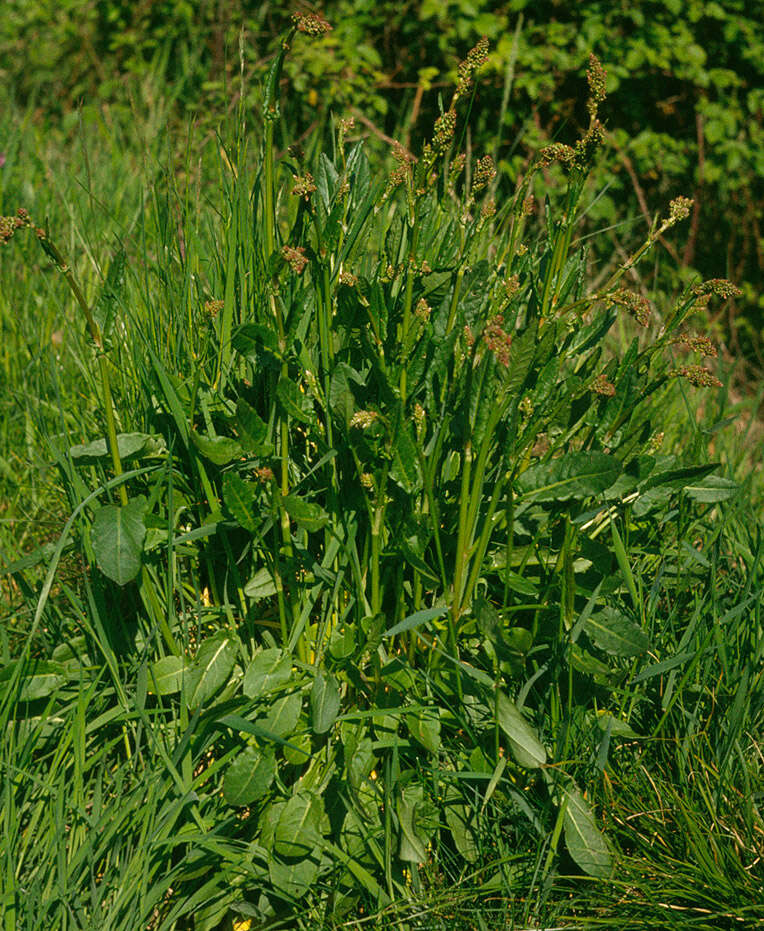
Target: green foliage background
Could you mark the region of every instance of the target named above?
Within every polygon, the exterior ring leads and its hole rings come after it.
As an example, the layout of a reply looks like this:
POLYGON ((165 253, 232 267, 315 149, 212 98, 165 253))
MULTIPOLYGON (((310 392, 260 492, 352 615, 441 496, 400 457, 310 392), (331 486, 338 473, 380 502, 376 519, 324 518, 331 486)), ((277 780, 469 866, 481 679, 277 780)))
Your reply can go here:
MULTIPOLYGON (((608 69, 609 104, 603 115, 617 154, 593 181, 601 195, 589 217, 600 226, 621 221, 610 237, 612 249, 628 249, 666 200, 681 193, 697 198, 697 214, 671 258, 680 258, 682 278, 729 276, 745 290, 742 298, 728 308, 727 331, 730 349, 760 363, 763 330, 760 279, 764 258, 763 220, 764 136, 762 117, 764 102, 764 4, 759 0, 642 0, 638 2, 525 0, 497 3, 478 0, 408 2, 329 0, 321 11, 335 28, 326 41, 295 49, 285 74, 293 89, 288 117, 298 131, 329 116, 360 110, 383 134, 414 138, 432 124, 440 90, 453 79, 456 62, 481 34, 489 38, 493 51, 476 106, 472 145, 493 152, 511 183, 543 140, 574 138, 586 116, 581 111, 581 75, 587 54, 594 50, 608 69)), ((124 102, 126 89, 161 87, 176 114, 192 111, 204 121, 238 96, 239 34, 244 27, 247 87, 257 88, 289 15, 289 5, 229 0, 130 2, 126 0, 64 0, 54 5, 37 0, 6 0, 0 24, 0 78, 17 101, 48 117, 66 116, 78 104, 124 102)), ((678 285, 673 261, 659 283, 667 293, 678 285)))

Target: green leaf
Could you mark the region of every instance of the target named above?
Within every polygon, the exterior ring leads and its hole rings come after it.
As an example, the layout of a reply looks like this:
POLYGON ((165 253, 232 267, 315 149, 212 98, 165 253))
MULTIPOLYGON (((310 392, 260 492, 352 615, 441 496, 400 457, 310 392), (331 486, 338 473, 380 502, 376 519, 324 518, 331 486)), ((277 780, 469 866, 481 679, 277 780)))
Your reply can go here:
POLYGON ((203 457, 207 459, 215 465, 222 466, 244 456, 244 451, 239 442, 231 438, 220 436, 211 437, 192 431, 190 435, 193 444, 203 457))
POLYGON ((317 503, 309 502, 294 495, 287 495, 281 499, 289 516, 297 522, 299 526, 310 532, 314 532, 325 527, 329 520, 329 515, 317 503))
POLYGON ((381 635, 385 638, 392 637, 402 632, 414 629, 429 621, 442 616, 448 612, 448 608, 444 606, 419 610, 418 611, 404 619, 381 635))
POLYGON ((269 789, 276 775, 276 761, 274 752, 270 750, 262 751, 254 747, 247 747, 236 757, 227 770, 223 783, 223 795, 228 804, 235 806, 245 806, 265 796, 269 789))
POLYGON ((690 498, 700 503, 715 503, 720 501, 727 500, 736 494, 740 486, 732 480, 718 476, 710 475, 697 484, 685 486, 684 493, 690 498))
POLYGON ((225 476, 223 484, 223 500, 228 510, 241 527, 253 533, 257 530, 259 523, 254 516, 254 504, 257 487, 253 483, 245 481, 235 474, 231 473, 225 476))
POLYGON ((122 586, 134 579, 140 571, 142 554, 146 531, 144 520, 146 501, 142 496, 128 502, 127 506, 107 505, 99 509, 95 514, 91 530, 91 538, 96 561, 100 570, 111 580, 122 586))
POLYGON ((564 834, 569 853, 580 868, 589 875, 601 878, 609 878, 612 867, 612 857, 606 839, 598 828, 593 814, 579 789, 574 786, 564 790, 567 803, 564 816, 564 834))
POLYGON ((407 423, 402 423, 395 437, 393 453, 393 464, 389 474, 404 491, 410 493, 417 490, 421 485, 419 473, 419 465, 416 447, 410 428, 407 423))
POLYGON ((295 862, 285 864, 272 857, 268 863, 270 881, 276 890, 294 900, 300 900, 314 884, 318 875, 320 863, 319 855, 317 851, 295 862))
POLYGON ((584 629, 594 644, 603 651, 613 655, 627 657, 641 655, 648 650, 650 643, 646 634, 624 614, 614 608, 605 608, 597 614, 591 617, 585 622, 584 629))
POLYGON ((294 733, 298 723, 302 707, 302 700, 299 692, 294 692, 275 701, 265 718, 257 721, 264 730, 279 738, 285 739, 294 733))
POLYGON ((321 797, 309 792, 299 792, 288 800, 282 811, 274 832, 274 852, 281 857, 307 857, 322 841, 320 826, 324 811, 321 797))
POLYGON ((509 739, 512 752, 518 764, 526 768, 537 768, 545 764, 547 757, 545 749, 539 740, 535 730, 526 720, 515 704, 503 693, 499 691, 497 695, 497 722, 509 739))
POLYGON ((311 691, 310 700, 312 723, 313 729, 316 734, 326 733, 333 725, 338 715, 341 702, 339 689, 336 679, 332 676, 324 673, 319 670, 316 674, 311 691))
POLYGON ((431 753, 437 754, 440 748, 441 740, 440 734, 441 728, 439 709, 435 707, 427 707, 406 716, 406 724, 411 735, 431 753))
POLYGON ((189 668, 183 656, 171 655, 150 663, 147 680, 147 691, 152 694, 163 696, 177 693, 181 690, 182 678, 189 668))
POLYGON ((445 818, 452 835, 456 849, 466 862, 473 863, 477 860, 479 853, 475 835, 473 813, 468 806, 455 802, 447 802, 445 808, 445 818))
MULTIPOLYGON (((27 662, 24 673, 19 680, 17 687, 17 697, 20 702, 30 702, 49 696, 62 686, 69 678, 67 667, 62 663, 43 660, 34 660, 27 662)), ((4 684, 13 676, 16 665, 15 661, 5 666, 0 673, 0 694, 2 694, 4 684)))
POLYGON ((437 810, 425 796, 422 785, 413 785, 403 789, 397 801, 397 810, 401 833, 400 838, 399 857, 403 860, 424 863, 427 859, 426 846, 438 824, 437 810))
POLYGON ((231 341, 232 348, 251 361, 257 362, 259 354, 263 350, 279 360, 282 358, 279 348, 278 336, 271 328, 258 324, 242 324, 234 330, 231 341))
POLYGON ((274 595, 277 590, 275 582, 269 569, 262 568, 247 582, 244 588, 244 594, 248 597, 255 601, 274 595))
POLYGON ((194 708, 204 704, 228 679, 233 669, 237 652, 235 644, 226 631, 219 631, 202 644, 188 674, 186 695, 189 707, 194 708))
POLYGON ((308 397, 300 391, 297 385, 287 378, 281 377, 278 383, 276 393, 284 413, 290 417, 303 423, 309 423, 313 420, 312 409, 312 403, 308 397))
POLYGON ((531 497, 537 501, 562 501, 589 497, 603 491, 614 483, 620 473, 620 465, 617 459, 602 452, 579 452, 568 454, 553 460, 533 466, 520 475, 517 484, 522 497, 531 497))
MULTIPOLYGON (((163 438, 142 433, 117 434, 117 445, 120 458, 123 463, 147 455, 154 455, 165 449, 163 438)), ((70 448, 69 453, 72 459, 82 464, 90 464, 107 459, 112 455, 105 438, 100 438, 89 443, 76 445, 70 448)))
POLYGON ((292 666, 291 657, 278 648, 268 648, 257 654, 246 670, 243 681, 243 690, 245 695, 252 699, 257 698, 283 686, 289 681, 292 673, 292 666))
POLYGON ((266 457, 272 454, 274 446, 267 440, 268 432, 268 426, 257 413, 244 399, 240 398, 237 403, 236 410, 236 422, 242 447, 250 454, 262 457, 266 457))

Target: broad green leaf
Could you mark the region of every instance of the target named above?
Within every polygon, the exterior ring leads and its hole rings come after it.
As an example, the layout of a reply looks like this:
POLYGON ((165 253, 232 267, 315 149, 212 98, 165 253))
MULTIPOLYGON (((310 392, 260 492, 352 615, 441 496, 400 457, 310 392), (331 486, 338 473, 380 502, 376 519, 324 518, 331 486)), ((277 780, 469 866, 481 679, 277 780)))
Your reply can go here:
POLYGON ((302 700, 299 692, 294 692, 275 701, 268 713, 263 719, 258 719, 257 723, 261 725, 264 730, 279 738, 285 739, 294 733, 298 723, 302 707, 302 700))
POLYGON ((275 582, 269 569, 262 568, 247 582, 244 588, 244 594, 248 597, 255 601, 274 595, 277 590, 275 582))
POLYGON ((268 864, 270 881, 281 895, 285 895, 294 900, 299 900, 304 896, 315 882, 318 875, 320 863, 320 854, 316 851, 307 855, 303 854, 301 859, 285 864, 271 857, 268 864))
POLYGON ((338 660, 346 659, 354 653, 356 647, 355 634, 354 628, 352 624, 344 624, 334 628, 329 639, 328 649, 329 653, 333 659, 338 660))
POLYGON ((547 757, 545 749, 539 740, 534 728, 529 724, 515 704, 503 692, 497 692, 497 722, 509 739, 511 748, 514 756, 519 765, 528 768, 535 768, 545 765, 547 757))
POLYGON ((447 801, 445 807, 445 817, 456 848, 460 855, 469 863, 473 863, 477 860, 479 852, 475 835, 473 813, 469 807, 454 801, 447 801))
POLYGON ((585 622, 584 629, 589 637, 596 646, 604 651, 613 655, 626 657, 641 655, 647 651, 650 644, 647 635, 632 621, 625 615, 614 608, 604 608, 597 614, 591 617, 585 622))
POLYGON ((325 674, 319 670, 316 674, 311 691, 310 699, 312 726, 316 734, 326 733, 333 725, 338 715, 341 702, 339 688, 336 680, 331 674, 325 674))
MULTIPOLYGON (((62 663, 43 660, 33 660, 26 663, 24 674, 20 677, 17 687, 18 700, 24 702, 30 702, 49 696, 62 686, 69 678, 67 667, 62 663)), ((5 683, 13 676, 16 665, 16 660, 5 666, 0 673, 0 695, 5 689, 5 683)))
POLYGON ((719 476, 709 475, 700 482, 684 487, 684 493, 690 498, 700 503, 715 503, 720 501, 727 500, 736 494, 740 486, 732 480, 719 476))
POLYGON ((309 502, 294 495, 287 495, 281 499, 290 517, 302 528, 310 532, 319 530, 326 526, 329 520, 329 516, 317 503, 309 502))
POLYGON ((583 795, 577 787, 573 786, 564 790, 567 803, 564 816, 564 833, 566 845, 571 856, 580 868, 590 875, 600 878, 609 878, 612 867, 612 857, 606 839, 597 826, 594 816, 583 795))
POLYGON ((312 747, 311 734, 307 731, 291 735, 289 741, 283 747, 283 751, 284 759, 289 763, 295 766, 302 766, 309 761, 311 757, 312 747))
POLYGON ((146 501, 142 496, 128 502, 127 506, 107 505, 96 511, 91 530, 91 538, 94 552, 99 569, 111 580, 122 586, 134 579, 140 571, 143 547, 146 531, 144 520, 146 501))
MULTIPOLYGON (((163 438, 142 433, 117 434, 117 445, 121 461, 126 462, 147 455, 154 455, 165 448, 163 438)), ((104 437, 88 443, 72 446, 69 451, 72 459, 83 464, 91 464, 111 457, 111 452, 104 437)))
POLYGON ((262 751, 254 747, 247 747, 236 757, 227 770, 223 783, 223 794, 226 801, 233 806, 245 806, 265 796, 269 789, 276 775, 276 760, 273 750, 262 751))
POLYGON ((441 740, 440 732, 441 728, 439 709, 435 707, 427 707, 413 713, 406 715, 406 724, 411 735, 431 753, 437 754, 440 748, 441 740))
POLYGON ((182 680, 184 673, 188 673, 188 667, 184 658, 180 656, 170 655, 149 664, 147 683, 147 691, 158 696, 164 696, 176 693, 181 690, 182 680))
POLYGON ((190 435, 193 444, 203 457, 207 459, 215 465, 222 466, 244 456, 244 451, 239 442, 231 438, 220 436, 211 437, 192 431, 190 435))
POLYGON ((252 323, 241 325, 235 329, 231 339, 232 348, 251 361, 257 362, 259 353, 263 350, 277 359, 281 358, 277 334, 269 327, 252 323))
POLYGON ((260 524, 254 517, 254 506, 256 487, 253 483, 244 481, 237 475, 231 473, 226 475, 223 484, 223 498, 225 505, 239 525, 250 532, 255 532, 260 524))
POLYGON ((617 459, 604 453, 595 451, 570 453, 545 463, 540 463, 531 467, 521 474, 517 483, 521 496, 543 502, 585 498, 600 493, 614 483, 620 473, 620 465, 617 459))
POLYGON ((307 857, 321 842, 321 833, 320 828, 323 815, 323 803, 320 796, 306 792, 299 792, 288 800, 282 811, 274 833, 274 852, 281 857, 307 857))
POLYGON ((268 426, 257 413, 244 399, 240 398, 237 403, 236 410, 236 421, 241 444, 246 451, 253 455, 265 457, 272 453, 274 447, 267 441, 268 426))
POLYGON ((292 671, 291 657, 278 648, 267 648, 257 654, 247 668, 243 680, 243 690, 245 695, 252 699, 257 698, 283 686, 289 681, 292 671))
POLYGON ((390 471, 391 476, 405 491, 410 493, 418 489, 421 484, 419 473, 419 465, 416 447, 410 428, 407 424, 403 423, 397 433, 394 441, 393 458, 393 465, 390 471))
POLYGON ((236 657, 236 645, 225 631, 220 631, 202 643, 188 674, 186 692, 187 704, 192 708, 202 705, 216 692, 222 687, 232 672, 236 657))
POLYGON ((277 387, 277 396, 283 411, 290 417, 304 423, 310 423, 312 419, 312 404, 305 394, 301 392, 297 385, 287 378, 282 377, 279 381, 277 387))
POLYGON ((423 863, 428 859, 426 846, 438 826, 438 813, 433 804, 425 796, 423 786, 413 785, 402 790, 397 802, 397 810, 401 832, 400 838, 399 857, 403 860, 423 863))
POLYGON ((603 709, 599 709, 596 713, 596 719, 598 727, 603 731, 610 731, 611 735, 635 739, 640 736, 629 726, 627 722, 603 709))

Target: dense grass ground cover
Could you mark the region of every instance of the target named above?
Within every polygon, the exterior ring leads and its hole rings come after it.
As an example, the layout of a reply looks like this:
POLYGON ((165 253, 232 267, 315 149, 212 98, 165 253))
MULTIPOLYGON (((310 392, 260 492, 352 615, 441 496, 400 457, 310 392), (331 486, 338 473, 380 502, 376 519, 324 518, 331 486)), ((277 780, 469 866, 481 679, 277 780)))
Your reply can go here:
MULTIPOLYGON (((658 236, 677 236, 690 208, 681 198, 668 205, 632 256, 594 265, 586 251, 589 208, 600 194, 589 173, 600 152, 603 77, 597 60, 589 62, 588 125, 575 145, 545 148, 513 192, 499 187, 491 157, 463 151, 476 76, 487 51, 480 44, 465 61, 423 148, 394 147, 393 164, 368 158, 360 125, 338 118, 329 132, 286 150, 279 57, 262 92, 263 127, 243 107, 206 147, 163 137, 159 109, 149 120, 85 111, 78 155, 58 153, 32 120, 17 113, 2 172, 2 374, 2 613, 0 910, 6 928, 447 927, 747 927, 762 921, 762 513, 754 398, 731 405, 728 378, 702 329, 705 304, 734 292, 729 282, 694 280, 670 299, 649 300, 658 236)), ((288 38, 298 45, 326 28, 308 16, 288 38)))

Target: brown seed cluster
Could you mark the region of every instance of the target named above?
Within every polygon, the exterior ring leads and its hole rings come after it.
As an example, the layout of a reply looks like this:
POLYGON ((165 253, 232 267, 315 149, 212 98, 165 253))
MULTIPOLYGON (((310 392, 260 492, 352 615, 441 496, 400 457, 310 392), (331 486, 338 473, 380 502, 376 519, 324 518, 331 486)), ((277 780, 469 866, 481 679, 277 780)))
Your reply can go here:
POLYGON ((303 176, 293 176, 293 180, 294 184, 291 193, 296 196, 300 196, 304 198, 307 203, 310 199, 311 195, 317 190, 313 177, 308 171, 303 176))
POLYGON ((332 30, 332 26, 324 19, 319 14, 311 12, 294 12, 291 18, 296 29, 300 32, 310 37, 320 37, 332 30))
POLYGON ((456 126, 456 111, 452 108, 445 112, 435 121, 432 145, 435 152, 442 155, 449 147, 453 139, 456 126))
POLYGON ((355 287, 358 280, 357 276, 350 272, 346 271, 341 271, 338 278, 340 284, 350 287, 355 287))
POLYGON ((255 470, 255 474, 258 480, 259 481, 264 484, 273 481, 275 476, 273 471, 270 467, 262 466, 255 470))
POLYGON ((672 224, 687 218, 694 201, 690 198, 681 196, 672 200, 669 205, 669 220, 672 224))
POLYGON ((693 288, 693 293, 697 296, 714 295, 724 299, 741 296, 743 292, 732 282, 727 279, 711 279, 701 283, 693 288))
POLYGON ((502 314, 497 314, 486 326, 483 335, 486 346, 493 354, 497 362, 506 368, 509 364, 510 352, 512 337, 503 328, 504 319, 502 314))
POLYGON ((376 422, 379 417, 378 412, 369 410, 361 410, 355 412, 352 416, 350 422, 350 427, 365 430, 376 422))
POLYGON ((468 54, 466 59, 458 65, 458 81, 456 90, 454 96, 454 102, 459 98, 463 96, 469 91, 475 71, 479 69, 487 60, 489 46, 487 37, 483 36, 476 45, 468 54))
POLYGON ((219 312, 223 310, 224 305, 224 301, 219 299, 213 299, 205 302, 204 309, 207 314, 213 318, 217 316, 219 312))
POLYGON ((683 334, 673 338, 670 343, 679 345, 689 350, 700 354, 707 357, 718 357, 718 350, 709 337, 701 335, 692 336, 688 334, 683 334))
POLYGON ((693 385, 699 387, 721 387, 722 383, 710 370, 698 365, 688 365, 671 371, 671 376, 685 378, 693 385))
POLYGON ((608 294, 609 299, 615 304, 624 308, 629 314, 635 318, 639 325, 644 327, 648 326, 650 317, 650 306, 648 300, 637 293, 627 289, 619 289, 616 291, 608 294))
POLYGON ((303 247, 291 247, 288 245, 284 245, 281 250, 282 256, 296 274, 301 275, 308 263, 308 258, 305 256, 303 247))
POLYGON ((597 376, 594 380, 591 386, 592 391, 603 396, 611 397, 615 395, 616 389, 604 373, 597 376))
POLYGON ((427 301, 423 298, 418 301, 414 311, 415 315, 425 323, 429 320, 431 313, 431 308, 427 301))
POLYGON ((592 119, 596 114, 598 105, 604 101, 606 94, 606 72, 602 65, 594 54, 590 54, 589 59, 589 66, 586 75, 590 91, 590 97, 587 105, 592 119))
POLYGON ((473 195, 484 189, 496 176, 496 169, 493 160, 490 154, 478 159, 472 190, 473 195))

